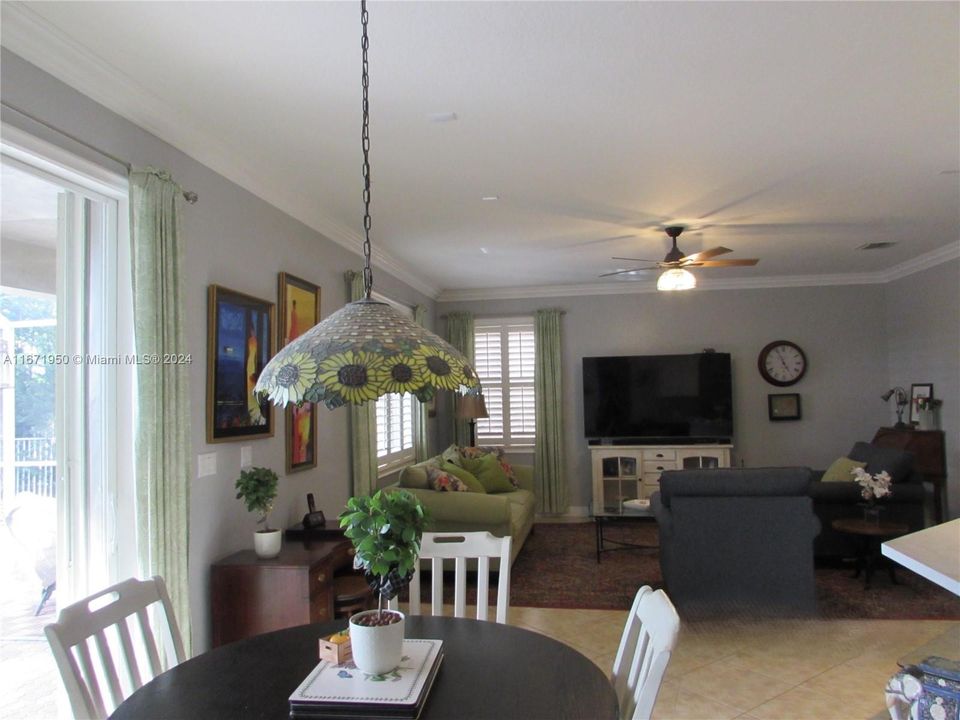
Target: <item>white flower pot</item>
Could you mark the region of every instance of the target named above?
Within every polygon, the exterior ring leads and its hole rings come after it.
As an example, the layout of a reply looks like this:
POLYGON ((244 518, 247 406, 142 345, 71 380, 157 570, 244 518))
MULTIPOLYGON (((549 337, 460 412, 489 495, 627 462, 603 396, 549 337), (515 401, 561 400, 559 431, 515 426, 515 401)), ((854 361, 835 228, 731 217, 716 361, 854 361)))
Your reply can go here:
POLYGON ((364 615, 376 614, 379 610, 366 610, 351 616, 349 623, 350 637, 353 660, 358 669, 368 674, 379 675, 389 672, 399 666, 402 656, 405 622, 405 615, 397 611, 386 611, 400 615, 400 621, 389 625, 370 627, 355 624, 356 619, 364 615))
POLYGON ((256 555, 263 559, 270 559, 275 558, 279 555, 281 547, 282 535, 281 530, 273 530, 269 531, 258 531, 254 532, 254 547, 256 555))

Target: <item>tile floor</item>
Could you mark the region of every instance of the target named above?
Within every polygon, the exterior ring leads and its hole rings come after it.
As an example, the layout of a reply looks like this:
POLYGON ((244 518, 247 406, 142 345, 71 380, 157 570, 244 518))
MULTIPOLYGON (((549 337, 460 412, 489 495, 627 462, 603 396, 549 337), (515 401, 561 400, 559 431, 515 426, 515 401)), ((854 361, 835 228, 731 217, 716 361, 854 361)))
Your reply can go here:
MULTIPOLYGON (((960 657, 960 622, 945 621, 813 620, 737 620, 724 623, 710 622, 684 623, 654 711, 654 720, 715 720, 733 718, 760 720, 864 720, 887 717, 883 690, 889 677, 897 670, 897 660, 934 641, 946 638, 947 650, 954 649, 954 657, 960 657)), ((551 636, 581 651, 609 676, 626 616, 626 611, 566 610, 515 607, 510 610, 509 623, 551 636)))

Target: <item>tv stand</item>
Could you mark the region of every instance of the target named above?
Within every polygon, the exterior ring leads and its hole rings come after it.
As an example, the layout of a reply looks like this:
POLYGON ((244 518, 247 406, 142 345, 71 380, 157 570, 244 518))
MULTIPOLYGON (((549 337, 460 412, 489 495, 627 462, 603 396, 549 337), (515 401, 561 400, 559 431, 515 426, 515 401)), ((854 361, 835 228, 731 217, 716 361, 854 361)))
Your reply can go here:
POLYGON ((591 445, 593 496, 593 514, 622 512, 622 502, 627 499, 648 498, 659 489, 660 476, 663 471, 675 469, 693 469, 730 467, 731 443, 706 443, 686 444, 673 439, 669 444, 591 445))

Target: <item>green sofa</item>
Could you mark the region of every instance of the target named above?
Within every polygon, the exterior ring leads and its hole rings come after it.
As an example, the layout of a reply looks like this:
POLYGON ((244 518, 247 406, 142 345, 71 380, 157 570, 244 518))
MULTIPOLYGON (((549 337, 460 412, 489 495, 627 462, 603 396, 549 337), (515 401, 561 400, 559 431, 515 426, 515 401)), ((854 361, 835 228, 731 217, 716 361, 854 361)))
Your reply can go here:
POLYGON ((433 521, 430 530, 436 532, 458 532, 487 531, 497 537, 512 536, 511 565, 532 530, 535 512, 535 502, 532 466, 516 465, 512 466, 520 488, 508 493, 441 492, 433 490, 427 478, 426 466, 439 463, 438 456, 402 469, 398 482, 384 488, 388 492, 403 488, 417 496, 430 513, 433 521))

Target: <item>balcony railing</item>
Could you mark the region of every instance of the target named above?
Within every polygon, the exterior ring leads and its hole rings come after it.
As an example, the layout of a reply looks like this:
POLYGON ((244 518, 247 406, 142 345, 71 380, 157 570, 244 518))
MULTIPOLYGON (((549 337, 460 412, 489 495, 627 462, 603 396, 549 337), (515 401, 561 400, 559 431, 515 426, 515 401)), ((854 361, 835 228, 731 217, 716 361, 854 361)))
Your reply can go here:
POLYGON ((15 438, 14 470, 15 468, 14 495, 27 492, 50 497, 56 497, 57 477, 55 438, 15 438))

